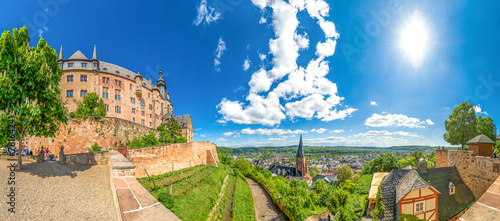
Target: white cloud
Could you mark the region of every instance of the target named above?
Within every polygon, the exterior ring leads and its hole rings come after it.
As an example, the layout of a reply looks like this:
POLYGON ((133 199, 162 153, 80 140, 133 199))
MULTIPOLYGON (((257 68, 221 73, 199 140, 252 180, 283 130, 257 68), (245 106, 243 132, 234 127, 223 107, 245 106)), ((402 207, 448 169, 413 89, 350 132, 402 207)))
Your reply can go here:
POLYGON ((262 68, 252 74, 251 79, 249 83, 250 88, 250 92, 255 93, 261 92, 265 92, 269 90, 272 84, 272 79, 269 77, 267 72, 262 68))
POLYGON ((261 128, 255 129, 247 128, 241 130, 241 133, 244 134, 255 135, 253 134, 262 135, 288 135, 297 134, 308 133, 308 131, 300 130, 295 130, 293 131, 289 129, 271 129, 261 128))
POLYGON ((265 54, 258 53, 258 55, 261 61, 264 61, 266 59, 267 55, 265 54))
MULTIPOLYGON (((337 85, 325 76, 330 72, 328 61, 323 60, 327 57, 332 56, 335 52, 337 34, 334 23, 323 18, 329 15, 329 6, 324 0, 292 0, 288 3, 282 0, 252 0, 253 4, 263 10, 268 7, 272 9, 272 26, 276 37, 269 40, 269 52, 272 56, 272 66, 269 70, 263 67, 253 73, 249 82, 250 90, 246 98, 247 102, 233 101, 223 98, 217 107, 222 118, 217 121, 222 124, 231 121, 238 124, 248 124, 279 125, 286 116, 292 119, 297 117, 309 119, 316 118, 326 122, 338 119, 345 119, 358 109, 347 107, 341 108, 340 102, 345 98, 338 96, 337 85), (296 63, 300 50, 309 48, 310 40, 307 33, 298 34, 297 29, 299 22, 297 17, 298 10, 306 10, 312 18, 317 19, 318 23, 325 34, 325 41, 317 43, 316 50, 316 58, 311 59, 305 67, 299 67, 296 63)), ((266 58, 266 54, 258 53, 262 63, 266 58)), ((262 17, 266 16, 263 11, 262 17)))
POLYGON ((234 132, 226 132, 222 134, 225 136, 230 136, 234 134, 234 132))
POLYGON ((240 86, 238 87, 238 88, 233 91, 236 92, 246 89, 244 88, 246 87, 240 86))
POLYGON ((390 132, 385 130, 381 131, 373 130, 371 130, 365 133, 361 133, 353 136, 354 137, 358 137, 377 136, 384 136, 397 135, 409 137, 419 137, 417 134, 408 132, 400 131, 394 132, 390 132))
POLYGON ((205 138, 207 135, 206 134, 202 134, 199 136, 205 138))
POLYGON ((389 127, 393 126, 398 127, 421 128, 425 128, 424 124, 427 122, 419 120, 421 119, 405 116, 407 115, 399 114, 393 114, 383 113, 380 115, 376 113, 373 114, 373 115, 366 120, 365 124, 366 126, 375 127, 389 127))
POLYGON ((429 119, 426 120, 426 121, 428 125, 432 125, 435 123, 429 119))
POLYGON ((207 6, 207 2, 206 0, 202 0, 197 8, 198 15, 197 16, 193 23, 197 26, 204 22, 204 23, 208 25, 213 22, 217 21, 221 16, 221 13, 217 12, 215 8, 207 6))
POLYGON ((341 133, 346 132, 342 129, 335 129, 337 130, 333 130, 328 133, 341 133))
POLYGON ((220 67, 219 67, 221 63, 220 60, 226 49, 225 43, 222 38, 223 37, 220 37, 218 43, 217 49, 215 51, 215 55, 214 64, 216 71, 219 71, 220 73, 220 67))
POLYGON ((224 142, 228 140, 224 138, 223 138, 219 138, 215 141, 218 142, 224 142))
POLYGON ((379 105, 374 101, 372 101, 371 100, 370 105, 375 106, 379 105))
POLYGON ((261 17, 259 21, 259 24, 263 24, 268 22, 267 21, 266 18, 262 17, 261 17))
POLYGON ((482 111, 481 105, 476 105, 475 107, 474 105, 474 109, 477 115, 478 114, 488 115, 489 114, 485 111, 482 111))
POLYGON ((286 139, 282 138, 270 138, 267 140, 274 142, 284 141, 286 139))
POLYGON ((243 66, 243 70, 247 71, 250 67, 251 65, 251 60, 247 57, 244 61, 242 68, 243 66))
POLYGON ((320 128, 318 129, 313 129, 309 132, 314 133, 314 132, 320 134, 321 134, 325 132, 326 131, 328 130, 324 128, 320 128))
POLYGON ((319 57, 329 57, 333 55, 335 51, 336 43, 336 41, 329 38, 323 43, 322 42, 318 42, 316 49, 316 55, 319 57))

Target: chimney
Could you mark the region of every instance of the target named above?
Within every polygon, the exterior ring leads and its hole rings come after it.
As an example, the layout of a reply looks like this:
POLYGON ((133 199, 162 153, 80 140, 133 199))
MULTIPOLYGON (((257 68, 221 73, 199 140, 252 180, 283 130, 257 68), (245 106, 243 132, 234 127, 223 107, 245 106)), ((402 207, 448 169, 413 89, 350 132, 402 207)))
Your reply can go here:
POLYGON ((418 168, 418 173, 427 173, 428 171, 427 164, 426 160, 422 159, 419 161, 418 168))

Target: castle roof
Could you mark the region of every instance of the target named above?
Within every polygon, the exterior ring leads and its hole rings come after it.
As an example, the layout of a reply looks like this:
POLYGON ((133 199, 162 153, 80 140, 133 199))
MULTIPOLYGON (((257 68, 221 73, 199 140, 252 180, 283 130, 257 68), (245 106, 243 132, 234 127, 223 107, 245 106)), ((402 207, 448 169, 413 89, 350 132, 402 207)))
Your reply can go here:
POLYGON ((70 56, 71 57, 66 60, 89 60, 81 51, 77 50, 74 54, 70 56))
POLYGON ((486 136, 482 134, 480 135, 479 135, 475 137, 466 143, 469 144, 476 144, 480 143, 491 144, 496 144, 496 143, 486 136))
POLYGON ((298 149, 296 156, 297 157, 303 157, 305 156, 303 148, 303 144, 302 135, 301 133, 300 138, 298 149))
POLYGON ((184 128, 188 127, 189 123, 193 121, 192 120, 189 114, 185 115, 183 115, 175 117, 175 118, 177 122, 180 127, 184 128))

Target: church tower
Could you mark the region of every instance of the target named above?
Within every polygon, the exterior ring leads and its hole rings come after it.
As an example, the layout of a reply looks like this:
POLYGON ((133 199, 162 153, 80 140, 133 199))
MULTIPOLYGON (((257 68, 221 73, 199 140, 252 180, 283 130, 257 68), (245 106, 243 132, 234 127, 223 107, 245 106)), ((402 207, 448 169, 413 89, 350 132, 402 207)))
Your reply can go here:
POLYGON ((296 170, 297 176, 300 172, 300 176, 304 177, 307 173, 307 165, 306 158, 304 153, 302 137, 302 135, 301 133, 300 140, 298 150, 296 156, 296 170))

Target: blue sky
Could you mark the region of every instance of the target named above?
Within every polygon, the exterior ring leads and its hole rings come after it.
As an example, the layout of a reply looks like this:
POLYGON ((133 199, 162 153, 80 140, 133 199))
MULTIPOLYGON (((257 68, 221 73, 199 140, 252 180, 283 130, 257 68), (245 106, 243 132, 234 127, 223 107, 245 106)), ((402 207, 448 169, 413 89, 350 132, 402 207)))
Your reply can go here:
POLYGON ((96 42, 99 60, 116 64, 157 81, 159 66, 163 67, 167 89, 171 95, 176 115, 190 114, 193 120, 196 141, 209 140, 220 146, 269 146, 296 145, 300 133, 304 133, 305 145, 391 146, 412 144, 421 145, 448 145, 443 139, 444 121, 458 104, 465 100, 474 104, 482 116, 491 116, 496 124, 500 119, 499 110, 500 84, 498 54, 500 50, 499 33, 500 16, 496 10, 499 2, 456 1, 452 3, 443 1, 369 0, 352 1, 294 0, 246 0, 143 1, 139 2, 115 1, 94 1, 48 0, 28 5, 21 1, 11 1, 0 6, 0 29, 6 30, 27 25, 34 45, 42 35, 57 52, 62 42, 66 58, 79 49, 89 58, 96 42))

